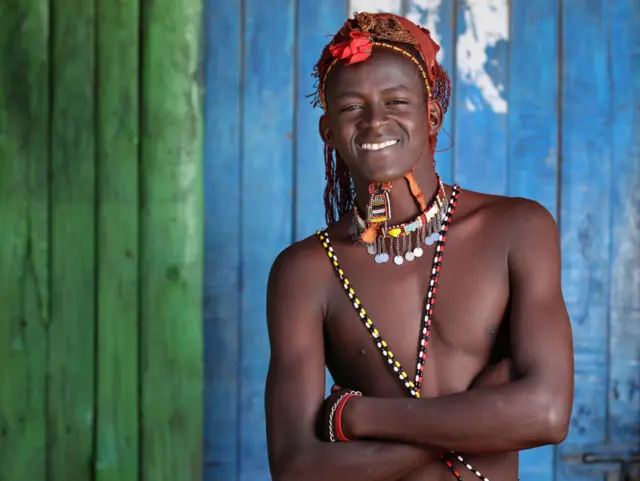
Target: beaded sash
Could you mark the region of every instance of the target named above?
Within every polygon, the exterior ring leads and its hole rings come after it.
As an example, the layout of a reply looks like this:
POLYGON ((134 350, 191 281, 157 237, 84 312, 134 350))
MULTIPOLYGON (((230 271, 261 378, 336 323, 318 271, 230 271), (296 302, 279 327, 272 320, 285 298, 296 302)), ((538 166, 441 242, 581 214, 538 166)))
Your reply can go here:
MULTIPOLYGON (((372 337, 378 349, 385 359, 390 367, 409 392, 412 397, 419 399, 423 376, 424 366, 426 359, 439 276, 446 240, 446 236, 457 202, 460 190, 459 185, 454 185, 447 211, 438 238, 431 270, 429 286, 421 330, 415 379, 411 380, 401 364, 394 355, 389 345, 383 338, 363 306, 354 289, 341 267, 333 248, 326 228, 316 233, 333 265, 354 308, 372 337)), ((482 481, 490 481, 469 464, 458 453, 450 452, 482 481)), ((443 456, 442 460, 458 481, 462 481, 462 477, 451 462, 443 456)))

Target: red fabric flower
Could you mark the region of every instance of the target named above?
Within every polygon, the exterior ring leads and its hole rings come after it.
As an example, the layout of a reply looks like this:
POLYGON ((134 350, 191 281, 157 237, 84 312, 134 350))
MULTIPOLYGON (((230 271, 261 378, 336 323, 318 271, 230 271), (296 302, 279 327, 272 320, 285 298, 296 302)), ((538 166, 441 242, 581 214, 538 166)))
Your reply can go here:
POLYGON ((334 57, 346 60, 345 65, 349 65, 366 60, 371 55, 372 49, 372 41, 370 32, 351 31, 350 34, 351 40, 346 40, 330 47, 330 52, 334 57))

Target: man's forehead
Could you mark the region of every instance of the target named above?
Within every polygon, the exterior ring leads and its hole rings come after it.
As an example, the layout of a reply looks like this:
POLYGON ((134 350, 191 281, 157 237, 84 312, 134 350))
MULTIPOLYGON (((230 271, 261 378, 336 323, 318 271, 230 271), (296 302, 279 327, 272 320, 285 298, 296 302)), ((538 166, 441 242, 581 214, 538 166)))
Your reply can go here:
POLYGON ((346 88, 352 88, 354 84, 365 82, 368 84, 375 83, 376 87, 382 90, 403 88, 407 89, 424 88, 421 78, 419 69, 409 60, 401 54, 391 51, 379 50, 364 62, 348 66, 340 65, 327 80, 327 90, 340 91, 346 88))

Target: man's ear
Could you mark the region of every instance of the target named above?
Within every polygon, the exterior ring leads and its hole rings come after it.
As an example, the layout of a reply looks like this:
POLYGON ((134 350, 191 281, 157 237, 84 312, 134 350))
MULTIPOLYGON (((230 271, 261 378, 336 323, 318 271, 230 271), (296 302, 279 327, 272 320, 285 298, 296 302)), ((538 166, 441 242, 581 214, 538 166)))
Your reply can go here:
POLYGON ((442 106, 438 100, 431 100, 429 106, 429 130, 431 136, 438 134, 443 125, 444 117, 444 112, 442 106))
POLYGON ((323 114, 319 120, 319 127, 320 135, 325 144, 326 144, 334 149, 333 139, 333 135, 327 114, 323 114))

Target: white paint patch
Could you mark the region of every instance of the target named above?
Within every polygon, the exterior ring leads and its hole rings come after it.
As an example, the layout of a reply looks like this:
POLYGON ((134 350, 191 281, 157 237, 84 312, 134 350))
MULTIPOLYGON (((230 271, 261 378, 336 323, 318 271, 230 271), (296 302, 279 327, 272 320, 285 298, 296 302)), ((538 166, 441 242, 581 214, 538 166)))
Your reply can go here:
POLYGON ((444 54, 444 50, 442 47, 442 38, 438 32, 438 25, 440 21, 439 9, 443 0, 413 0, 407 14, 407 18, 417 25, 420 25, 429 30, 433 39, 441 48, 437 55, 437 61, 442 62, 444 54))
POLYGON ((349 9, 348 14, 350 18, 354 12, 372 12, 379 13, 381 12, 397 14, 401 14, 402 8, 401 0, 349 0, 349 9))
MULTIPOLYGON (((458 78, 465 83, 476 86, 485 100, 493 111, 500 114, 506 114, 508 110, 508 104, 504 97, 504 85, 495 83, 485 68, 488 59, 487 49, 493 47, 500 41, 509 41, 509 31, 508 0, 469 0, 463 3, 465 30, 458 39, 457 48, 457 58, 458 78)), ((476 103, 476 110, 481 110, 483 106, 476 103)), ((467 103, 472 99, 467 99, 467 103)))
POLYGON ((474 103, 468 98, 466 98, 465 101, 465 108, 469 111, 473 112, 477 110, 477 109, 474 103))

